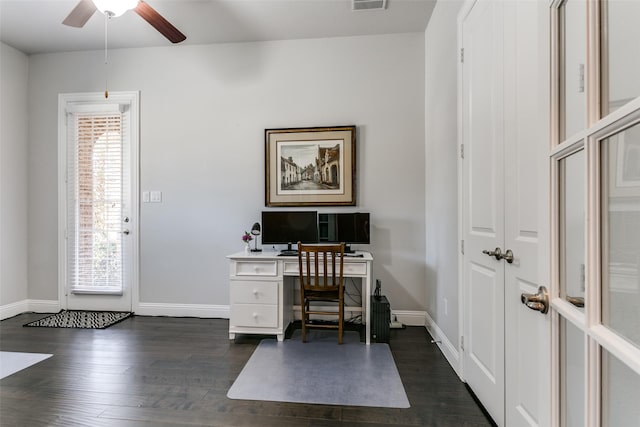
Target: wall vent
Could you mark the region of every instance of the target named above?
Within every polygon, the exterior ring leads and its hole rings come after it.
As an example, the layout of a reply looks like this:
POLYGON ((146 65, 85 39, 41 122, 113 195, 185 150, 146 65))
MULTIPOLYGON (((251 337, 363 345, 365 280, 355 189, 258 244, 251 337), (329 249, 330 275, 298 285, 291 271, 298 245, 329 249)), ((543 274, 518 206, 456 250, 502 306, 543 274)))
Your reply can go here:
POLYGON ((380 10, 386 8, 387 0, 352 0, 352 10, 356 11, 361 10, 380 10))

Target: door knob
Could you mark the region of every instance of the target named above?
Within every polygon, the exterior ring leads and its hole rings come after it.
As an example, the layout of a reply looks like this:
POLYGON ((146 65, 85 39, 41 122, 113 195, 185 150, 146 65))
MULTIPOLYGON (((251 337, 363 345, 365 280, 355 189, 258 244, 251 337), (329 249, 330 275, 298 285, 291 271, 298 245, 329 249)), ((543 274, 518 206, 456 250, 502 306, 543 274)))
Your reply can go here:
POLYGON ((501 249, 498 247, 496 247, 495 250, 491 251, 487 250, 483 250, 482 253, 487 255, 490 256, 494 256, 496 260, 500 261, 503 257, 501 249))
POLYGON ((543 286, 540 286, 536 294, 521 293, 521 302, 529 308, 533 310, 541 312, 543 314, 547 314, 549 307, 549 298, 547 289, 543 286))
POLYGON ((514 257, 512 250, 508 249, 507 249, 505 253, 502 257, 504 259, 510 264, 513 263, 514 257))

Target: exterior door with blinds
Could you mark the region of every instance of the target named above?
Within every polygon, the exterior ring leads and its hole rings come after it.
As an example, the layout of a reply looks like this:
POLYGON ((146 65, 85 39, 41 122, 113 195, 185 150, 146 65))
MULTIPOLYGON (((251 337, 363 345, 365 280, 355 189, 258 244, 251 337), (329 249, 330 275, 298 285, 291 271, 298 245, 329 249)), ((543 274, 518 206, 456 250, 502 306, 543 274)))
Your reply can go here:
POLYGON ((137 93, 118 93, 105 100, 101 95, 85 94, 60 95, 61 130, 60 139, 64 176, 60 194, 61 234, 61 305, 67 309, 131 311, 136 272, 137 200, 137 139, 134 131, 137 127, 137 93))

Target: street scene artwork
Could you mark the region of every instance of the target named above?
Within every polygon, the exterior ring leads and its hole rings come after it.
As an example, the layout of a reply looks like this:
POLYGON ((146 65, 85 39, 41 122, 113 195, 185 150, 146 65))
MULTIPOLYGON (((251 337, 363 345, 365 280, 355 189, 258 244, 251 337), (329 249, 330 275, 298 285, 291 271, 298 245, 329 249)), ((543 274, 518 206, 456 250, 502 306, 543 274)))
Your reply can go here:
POLYGON ((352 206, 356 205, 355 189, 356 157, 355 153, 356 125, 324 127, 265 129, 265 206, 352 206))
POLYGON ((297 194, 344 194, 343 184, 344 180, 344 140, 284 141, 278 141, 277 148, 277 162, 278 176, 277 191, 278 195, 297 194))

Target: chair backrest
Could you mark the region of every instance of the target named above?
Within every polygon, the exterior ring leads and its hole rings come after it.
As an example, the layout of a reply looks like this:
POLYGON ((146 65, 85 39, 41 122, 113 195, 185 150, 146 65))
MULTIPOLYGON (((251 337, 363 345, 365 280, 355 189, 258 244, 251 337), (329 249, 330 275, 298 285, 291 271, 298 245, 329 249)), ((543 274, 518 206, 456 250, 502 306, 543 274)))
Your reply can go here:
POLYGON ((300 283, 303 290, 312 291, 336 291, 343 287, 343 275, 344 243, 328 245, 305 245, 298 242, 298 254, 300 283))

